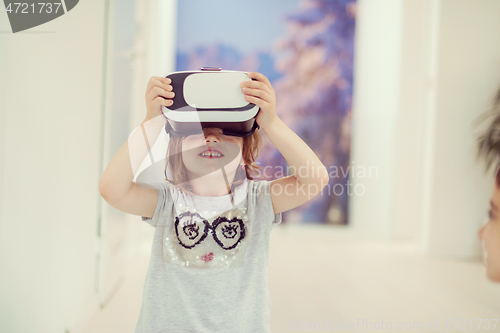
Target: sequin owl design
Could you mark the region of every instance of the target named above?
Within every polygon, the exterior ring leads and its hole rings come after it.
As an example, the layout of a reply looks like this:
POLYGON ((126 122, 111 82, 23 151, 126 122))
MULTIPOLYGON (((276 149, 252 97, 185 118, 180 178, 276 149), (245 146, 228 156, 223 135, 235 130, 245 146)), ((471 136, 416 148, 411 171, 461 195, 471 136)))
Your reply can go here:
POLYGON ((204 241, 208 234, 211 234, 216 243, 224 250, 230 250, 236 247, 241 240, 245 238, 245 228, 243 220, 233 216, 231 220, 224 216, 219 216, 213 221, 212 225, 198 213, 184 212, 175 218, 175 229, 178 240, 183 247, 190 249, 204 241))
POLYGON ((200 214, 194 210, 185 210, 176 216, 172 225, 169 236, 165 239, 164 254, 165 261, 185 266, 204 268, 213 268, 241 264, 249 240, 248 219, 247 215, 245 214, 246 208, 234 209, 207 220, 203 215, 209 216, 208 212, 200 214))

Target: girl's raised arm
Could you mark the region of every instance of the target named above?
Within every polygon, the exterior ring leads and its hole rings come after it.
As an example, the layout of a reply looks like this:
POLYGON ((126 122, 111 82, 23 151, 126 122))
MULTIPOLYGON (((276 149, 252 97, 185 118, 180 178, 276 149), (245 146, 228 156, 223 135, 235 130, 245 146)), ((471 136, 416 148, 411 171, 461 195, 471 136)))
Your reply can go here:
POLYGON ((128 139, 114 156, 103 173, 99 182, 99 190, 102 197, 112 206, 126 213, 147 217, 153 217, 157 202, 157 191, 153 188, 144 188, 139 186, 133 182, 134 176, 148 152, 148 147, 153 145, 166 123, 166 119, 161 110, 162 105, 170 106, 173 102, 169 98, 174 98, 170 79, 159 77, 151 77, 146 90, 146 99, 147 113, 145 118, 140 127, 132 133, 128 139), (148 140, 146 145, 145 134, 148 140))
POLYGON ((294 172, 294 175, 274 180, 271 184, 271 197, 275 214, 292 209, 308 201, 320 193, 323 188, 328 184, 329 179, 328 172, 326 168, 307 144, 288 127, 276 114, 276 99, 274 90, 268 79, 262 74, 249 71, 248 76, 257 81, 245 81, 241 83, 243 92, 246 96, 246 100, 259 106, 260 110, 256 120, 274 146, 278 149, 294 172))

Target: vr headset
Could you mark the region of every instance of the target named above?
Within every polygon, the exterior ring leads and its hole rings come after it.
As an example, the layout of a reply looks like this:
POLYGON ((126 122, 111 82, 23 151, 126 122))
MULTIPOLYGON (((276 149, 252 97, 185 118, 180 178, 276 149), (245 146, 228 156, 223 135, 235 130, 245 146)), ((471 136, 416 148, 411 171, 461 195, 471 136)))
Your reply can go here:
POLYGON ((260 108, 256 105, 246 101, 240 85, 241 81, 251 81, 246 72, 225 70, 213 67, 203 67, 197 71, 181 71, 168 74, 165 78, 170 78, 174 93, 173 103, 170 107, 162 106, 162 110, 167 119, 165 130, 169 135, 178 136, 186 136, 201 133, 205 127, 216 127, 222 129, 223 134, 242 137, 246 137, 252 135, 256 129, 260 128, 255 119, 260 108))

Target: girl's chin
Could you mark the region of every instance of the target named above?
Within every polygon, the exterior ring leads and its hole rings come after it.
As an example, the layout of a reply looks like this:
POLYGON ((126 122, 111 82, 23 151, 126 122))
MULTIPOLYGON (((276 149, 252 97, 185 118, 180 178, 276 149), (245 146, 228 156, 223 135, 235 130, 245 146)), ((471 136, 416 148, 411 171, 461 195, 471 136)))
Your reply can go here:
POLYGON ((195 163, 205 165, 211 165, 213 164, 215 166, 222 167, 223 165, 227 165, 230 161, 224 158, 212 158, 198 157, 195 162, 195 163))
POLYGON ((212 169, 212 164, 209 162, 208 164, 200 163, 195 167, 197 168, 193 168, 189 170, 192 177, 201 178, 199 177, 208 176, 206 177, 215 176, 220 176, 221 172, 222 166, 224 166, 224 170, 226 174, 230 174, 236 171, 236 168, 235 168, 231 166, 222 164, 220 166, 215 163, 212 169))
POLYGON ((234 163, 234 159, 231 159, 225 156, 224 157, 216 158, 198 157, 192 162, 196 165, 192 165, 197 168, 199 165, 203 165, 203 166, 207 165, 212 166, 212 164, 215 169, 219 169, 224 166, 227 171, 229 167, 230 168, 234 169, 239 165, 234 163), (231 166, 231 164, 235 164, 235 166, 231 166))

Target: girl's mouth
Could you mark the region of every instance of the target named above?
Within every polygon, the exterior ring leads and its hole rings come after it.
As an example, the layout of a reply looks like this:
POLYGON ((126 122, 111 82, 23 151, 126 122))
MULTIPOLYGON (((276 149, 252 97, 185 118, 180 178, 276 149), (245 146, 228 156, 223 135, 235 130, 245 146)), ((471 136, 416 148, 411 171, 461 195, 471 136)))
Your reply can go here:
POLYGON ((224 155, 220 152, 218 150, 212 149, 208 149, 197 155, 204 158, 222 158, 224 155))

